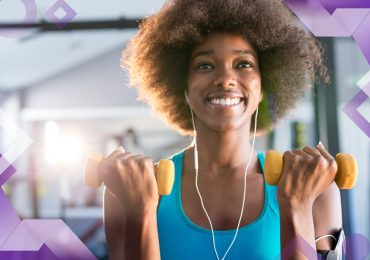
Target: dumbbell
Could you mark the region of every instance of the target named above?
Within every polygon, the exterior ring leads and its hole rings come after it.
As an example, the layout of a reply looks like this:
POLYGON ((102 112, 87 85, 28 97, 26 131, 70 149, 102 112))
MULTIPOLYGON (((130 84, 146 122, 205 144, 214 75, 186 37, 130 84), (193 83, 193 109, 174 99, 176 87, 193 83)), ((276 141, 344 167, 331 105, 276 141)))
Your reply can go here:
MULTIPOLYGON (((174 164, 172 160, 162 159, 155 167, 158 190, 159 195, 168 195, 171 193, 174 180, 174 164)), ((99 165, 102 161, 104 159, 104 155, 100 153, 93 153, 88 156, 84 169, 85 175, 85 184, 93 188, 98 188, 102 184, 102 180, 100 178, 98 174, 98 169, 99 165)))
MULTIPOLYGON (((338 153, 335 159, 338 166, 337 175, 336 173, 335 181, 337 185, 340 189, 351 189, 355 186, 357 179, 358 174, 357 171, 357 163, 355 158, 353 155, 345 153, 338 153)), ((281 152, 277 150, 268 150, 265 157, 264 169, 266 182, 271 185, 278 185, 282 173, 283 167, 283 156, 281 152)))

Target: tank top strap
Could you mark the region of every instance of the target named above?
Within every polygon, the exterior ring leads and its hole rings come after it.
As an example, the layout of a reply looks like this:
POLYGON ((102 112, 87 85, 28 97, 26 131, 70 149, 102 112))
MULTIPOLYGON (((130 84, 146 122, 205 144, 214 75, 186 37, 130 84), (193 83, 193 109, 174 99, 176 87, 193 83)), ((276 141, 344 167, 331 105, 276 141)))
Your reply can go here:
POLYGON ((269 207, 277 214, 279 214, 279 205, 277 199, 277 186, 270 185, 266 182, 264 168, 265 156, 265 152, 258 152, 258 157, 261 167, 263 175, 264 181, 264 186, 268 194, 269 200, 269 207))

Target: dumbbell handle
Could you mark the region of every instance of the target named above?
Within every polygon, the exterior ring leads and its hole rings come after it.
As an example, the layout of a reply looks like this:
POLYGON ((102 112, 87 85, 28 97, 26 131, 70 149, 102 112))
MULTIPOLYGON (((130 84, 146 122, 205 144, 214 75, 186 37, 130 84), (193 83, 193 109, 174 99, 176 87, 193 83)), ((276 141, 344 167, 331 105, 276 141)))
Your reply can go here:
MULTIPOLYGON (((160 160, 156 168, 155 169, 157 182, 158 190, 159 195, 168 195, 171 193, 174 180, 174 164, 172 160, 160 160)), ((99 164, 101 163, 104 158, 104 155, 99 153, 93 153, 89 155, 89 156, 85 164, 85 184, 93 188, 97 188, 103 183, 99 176, 98 171, 99 164)))
MULTIPOLYGON (((336 176, 335 181, 340 189, 351 189, 356 185, 358 175, 357 170, 357 163, 355 158, 353 155, 344 153, 338 153, 335 158, 338 168, 336 176)), ((267 183, 271 185, 278 185, 282 173, 283 167, 283 156, 280 151, 274 150, 270 150, 266 152, 264 167, 264 172, 265 178, 267 183)))

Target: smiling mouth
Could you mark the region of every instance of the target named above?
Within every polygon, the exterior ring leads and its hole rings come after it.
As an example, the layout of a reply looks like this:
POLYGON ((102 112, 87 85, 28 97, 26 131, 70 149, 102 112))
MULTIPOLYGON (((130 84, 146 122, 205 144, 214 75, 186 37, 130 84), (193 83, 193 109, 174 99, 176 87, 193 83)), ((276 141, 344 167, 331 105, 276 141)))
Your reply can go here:
POLYGON ((213 105, 223 107, 231 107, 239 105, 243 103, 244 103, 245 99, 240 97, 233 97, 231 98, 207 98, 207 101, 213 105))

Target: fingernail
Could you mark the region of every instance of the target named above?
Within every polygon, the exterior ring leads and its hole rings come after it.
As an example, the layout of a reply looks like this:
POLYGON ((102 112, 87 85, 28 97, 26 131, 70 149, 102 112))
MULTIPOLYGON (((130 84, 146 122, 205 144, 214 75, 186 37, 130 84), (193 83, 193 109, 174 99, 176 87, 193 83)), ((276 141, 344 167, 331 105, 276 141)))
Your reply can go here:
POLYGON ((320 146, 324 148, 323 143, 322 145, 321 139, 318 144, 318 146, 320 146))

